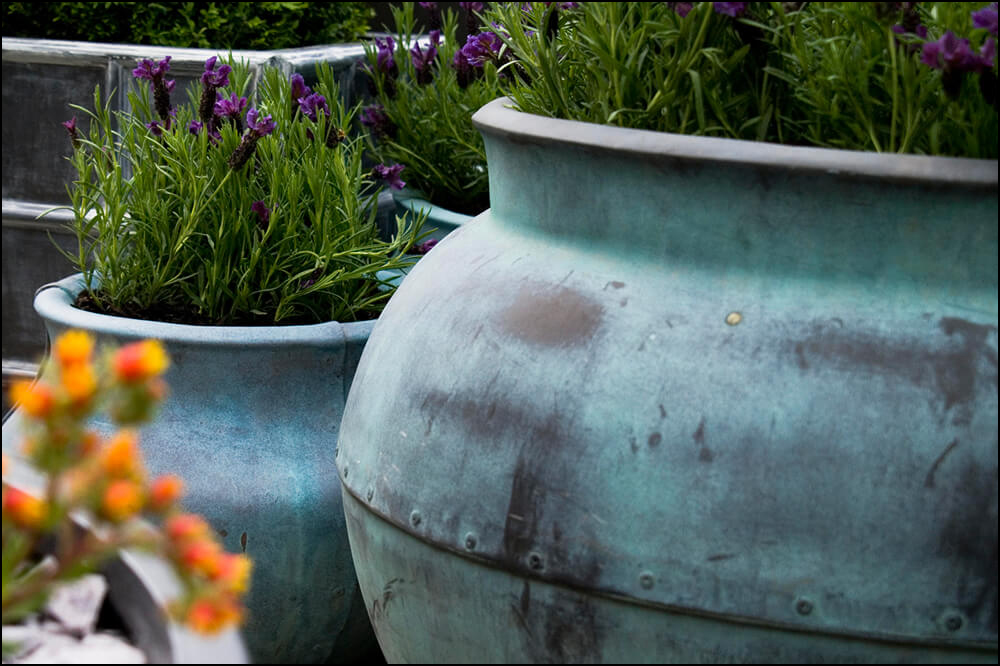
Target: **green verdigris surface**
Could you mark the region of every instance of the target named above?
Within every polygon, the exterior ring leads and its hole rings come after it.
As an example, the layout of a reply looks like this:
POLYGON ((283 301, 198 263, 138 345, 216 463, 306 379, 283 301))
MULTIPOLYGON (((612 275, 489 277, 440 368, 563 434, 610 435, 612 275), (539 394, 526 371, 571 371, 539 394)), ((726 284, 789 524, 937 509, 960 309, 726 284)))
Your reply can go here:
POLYGON ((338 462, 359 582, 384 653, 390 662, 709 661, 996 661, 997 653, 997 162, 832 151, 679 136, 546 119, 508 110, 497 100, 476 114, 487 143, 492 208, 450 235, 414 267, 377 322, 353 382, 340 432, 338 462))

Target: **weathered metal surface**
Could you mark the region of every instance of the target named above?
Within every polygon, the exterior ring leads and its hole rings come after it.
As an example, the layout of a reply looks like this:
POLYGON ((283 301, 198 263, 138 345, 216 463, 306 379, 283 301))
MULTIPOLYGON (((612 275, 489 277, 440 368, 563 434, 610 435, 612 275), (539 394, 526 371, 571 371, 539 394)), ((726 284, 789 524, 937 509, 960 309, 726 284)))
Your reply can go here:
MULTIPOLYGON (((334 465, 334 449, 347 389, 373 322, 275 327, 216 327, 167 324, 99 315, 75 309, 70 304, 83 283, 75 276, 40 291, 35 305, 53 337, 70 326, 93 332, 101 342, 121 343, 149 337, 162 340, 173 362, 165 377, 171 392, 156 420, 142 429, 141 444, 150 474, 176 473, 186 481, 185 507, 206 517, 229 552, 245 552, 255 561, 244 633, 253 660, 266 663, 319 663, 330 659, 346 661, 374 646, 374 637, 361 604, 347 538, 338 478, 334 465)), ((9 456, 19 456, 20 414, 16 412, 3 426, 3 451, 9 456)), ((112 425, 100 420, 96 427, 109 432, 112 425)))
MULTIPOLYGON (((452 234, 413 269, 376 324, 351 390, 341 428, 338 463, 344 488, 368 510, 356 512, 355 560, 383 651, 402 661, 435 661, 418 627, 434 622, 435 634, 463 635, 478 613, 492 633, 451 658, 481 661, 560 661, 557 647, 538 653, 517 646, 541 629, 486 601, 475 577, 447 573, 477 563, 514 588, 540 582, 571 593, 557 610, 571 618, 578 603, 626 602, 623 617, 646 614, 653 625, 689 615, 730 624, 702 625, 716 645, 705 658, 765 661, 771 653, 747 632, 750 626, 809 635, 794 658, 809 661, 836 659, 832 645, 854 645, 851 659, 935 660, 943 648, 955 659, 997 658, 997 162, 870 155, 672 136, 534 118, 503 109, 497 101, 478 114, 490 161, 492 209, 452 234), (400 593, 396 615, 375 616, 372 606, 411 548, 400 534, 387 540, 396 554, 363 556, 358 547, 378 515, 394 528, 439 549, 412 573, 412 604, 400 593), (455 601, 455 611, 439 615, 434 594, 455 601)), ((609 632, 578 661, 691 659, 692 652, 636 642, 628 632, 609 632)))

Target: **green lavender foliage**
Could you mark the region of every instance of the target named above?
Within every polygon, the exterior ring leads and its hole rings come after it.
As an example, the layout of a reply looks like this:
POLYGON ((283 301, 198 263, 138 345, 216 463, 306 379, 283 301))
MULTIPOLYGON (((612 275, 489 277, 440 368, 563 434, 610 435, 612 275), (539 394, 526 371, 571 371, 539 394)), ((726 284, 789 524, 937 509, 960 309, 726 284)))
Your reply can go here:
POLYGON ((471 117, 481 106, 503 95, 495 64, 486 62, 482 76, 463 89, 451 64, 456 51, 463 45, 456 42, 458 18, 456 12, 446 9, 442 13, 442 42, 439 46, 431 83, 419 84, 409 50, 416 44, 419 33, 414 16, 413 2, 393 8, 396 47, 394 58, 400 73, 392 82, 376 70, 376 49, 373 43, 366 43, 366 55, 375 92, 375 101, 384 108, 395 129, 391 136, 376 137, 369 133, 371 156, 377 161, 387 164, 400 163, 406 167, 402 174, 408 188, 420 191, 436 204, 457 212, 476 214, 489 207, 487 162, 482 137, 471 121, 471 117))
POLYGON ((205 130, 193 135, 187 125, 197 117, 198 91, 191 90, 188 104, 177 106, 172 128, 157 138, 145 125, 154 118, 148 85, 141 81, 128 95, 133 112, 112 114, 98 87, 94 93, 94 108, 74 107, 90 117, 90 127, 71 158, 79 176, 69 189, 75 221, 71 225, 79 241, 79 252, 70 259, 84 276, 90 297, 107 312, 192 323, 241 324, 311 323, 369 318, 379 311, 392 292, 375 277, 378 271, 403 268, 413 262, 404 255, 418 237, 421 220, 397 219, 397 232, 390 242, 380 240, 375 222, 377 190, 362 163, 364 137, 354 134, 331 148, 322 138, 339 128, 350 128, 358 108, 344 108, 331 67, 320 64, 314 91, 325 95, 332 115, 318 114, 315 122, 292 110, 290 80, 277 69, 267 68, 255 83, 246 64, 231 61, 230 86, 219 90, 225 97, 234 92, 250 97, 255 86, 258 100, 247 105, 274 119, 277 129, 257 141, 255 155, 245 167, 235 172, 227 162, 242 139, 233 124, 222 125, 217 146, 205 130), (271 212, 266 225, 251 207, 260 200, 271 212))
POLYGON ((20 2, 4 2, 3 36, 206 48, 271 50, 321 44, 355 41, 368 30, 374 16, 373 8, 362 2, 20 2))
MULTIPOLYGON (((980 75, 966 72, 957 99, 945 94, 941 72, 920 62, 922 40, 915 35, 896 35, 891 28, 900 21, 900 3, 753 3, 736 19, 713 10, 713 3, 636 3, 587 2, 568 8, 558 3, 492 3, 485 20, 499 23, 508 62, 500 72, 514 72, 505 90, 517 109, 533 114, 659 131, 859 150, 997 158, 997 112, 980 91, 980 75), (694 5, 685 17, 675 9, 681 4, 694 5)), ((916 3, 931 42, 949 30, 968 39, 976 54, 990 35, 973 27, 970 15, 985 3, 916 3)))

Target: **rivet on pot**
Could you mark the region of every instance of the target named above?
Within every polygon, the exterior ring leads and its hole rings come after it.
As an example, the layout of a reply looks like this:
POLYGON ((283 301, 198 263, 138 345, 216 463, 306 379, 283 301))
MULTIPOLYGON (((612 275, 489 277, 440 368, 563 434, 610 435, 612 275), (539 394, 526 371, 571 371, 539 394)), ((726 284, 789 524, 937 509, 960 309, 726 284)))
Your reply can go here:
POLYGON ((804 616, 808 615, 812 612, 814 607, 812 601, 805 598, 801 598, 796 601, 795 608, 796 612, 804 616))
POLYGON ((536 552, 530 552, 528 558, 528 564, 531 569, 536 570, 541 570, 544 565, 542 556, 536 552))
POLYGON ((374 489, 372 488, 368 488, 366 496, 368 501, 372 501, 374 494, 374 489))
POLYGON ((964 621, 960 614, 954 612, 950 612, 945 614, 943 621, 944 626, 948 631, 953 632, 957 631, 962 628, 964 621))
POLYGON ((655 583, 655 578, 652 572, 647 571, 643 571, 639 576, 639 580, 640 586, 644 589, 648 590, 653 588, 655 583))
POLYGON ((349 471, 349 467, 345 464, 343 468, 343 474, 344 478, 347 478, 349 471))
POLYGON ((731 326, 735 326, 741 323, 742 319, 742 314, 739 312, 732 312, 727 315, 725 320, 727 324, 731 326))
POLYGON ((412 526, 416 527, 420 525, 422 521, 422 517, 419 511, 415 510, 410 513, 410 522, 412 526))
POLYGON ((472 532, 470 532, 465 535, 464 545, 467 550, 474 550, 477 544, 477 536, 472 532))

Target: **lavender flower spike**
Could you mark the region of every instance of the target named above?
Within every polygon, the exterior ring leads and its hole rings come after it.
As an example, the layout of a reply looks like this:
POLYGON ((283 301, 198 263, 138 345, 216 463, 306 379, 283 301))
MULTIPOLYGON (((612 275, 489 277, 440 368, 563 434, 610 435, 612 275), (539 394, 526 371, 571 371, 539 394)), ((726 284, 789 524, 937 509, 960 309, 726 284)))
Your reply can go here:
POLYGON ((396 164, 389 166, 382 164, 374 166, 374 174, 380 179, 392 188, 399 190, 405 188, 405 181, 401 180, 399 176, 400 172, 406 167, 401 164, 396 164))
POLYGON ((275 130, 276 124, 270 115, 261 117, 256 108, 251 108, 246 115, 247 126, 249 130, 243 136, 240 143, 228 160, 228 164, 232 170, 237 171, 241 170, 253 155, 257 141, 261 138, 270 134, 275 130))
POLYGON ((749 3, 745 2, 713 2, 713 8, 715 12, 736 18, 742 15, 746 12, 749 3))
POLYGON ((154 65, 153 61, 149 59, 142 59, 132 73, 136 78, 150 81, 150 87, 154 94, 154 104, 160 118, 166 122, 169 118, 171 109, 169 95, 175 84, 174 80, 167 81, 164 77, 169 68, 170 55, 165 58, 154 65))
POLYGON ((247 112, 247 127, 250 129, 251 133, 259 138, 271 134, 276 127, 276 123, 270 115, 259 117, 259 113, 257 109, 253 108, 247 112))
POLYGON ((80 147, 80 140, 77 125, 77 121, 76 116, 73 116, 71 120, 62 122, 62 126, 66 129, 70 137, 73 148, 76 149, 80 147))
POLYGON ((304 97, 299 98, 297 102, 302 113, 314 121, 317 121, 317 115, 319 110, 323 111, 328 118, 330 114, 330 110, 325 98, 322 94, 314 93, 304 97))
POLYGON ((972 18, 974 27, 988 30, 994 37, 998 36, 998 3, 994 2, 972 13, 972 18))
POLYGON ((419 85, 428 85, 433 80, 433 68, 437 54, 437 47, 440 41, 441 30, 432 30, 430 33, 430 44, 425 52, 418 43, 410 50, 412 63, 416 72, 416 78, 419 85))
POLYGON ((229 65, 222 65, 215 71, 217 56, 213 56, 206 61, 204 66, 205 70, 201 77, 203 87, 199 105, 199 117, 202 123, 212 128, 215 124, 214 109, 218 88, 228 86, 229 82, 228 74, 233 70, 229 65))
POLYGON ((312 94, 311 90, 305 83, 304 77, 298 73, 293 73, 290 78, 291 90, 291 110, 293 118, 295 113, 299 108, 299 100, 312 94))
POLYGON ((236 93, 231 93, 229 98, 222 97, 221 93, 217 93, 217 100, 214 105, 213 109, 214 117, 220 120, 228 119, 236 128, 238 133, 243 131, 242 118, 241 118, 243 109, 247 106, 248 100, 244 97, 238 97, 236 93))
POLYGON ((271 212, 263 201, 259 201, 252 202, 251 207, 252 211, 257 214, 260 228, 266 231, 268 226, 271 212))

